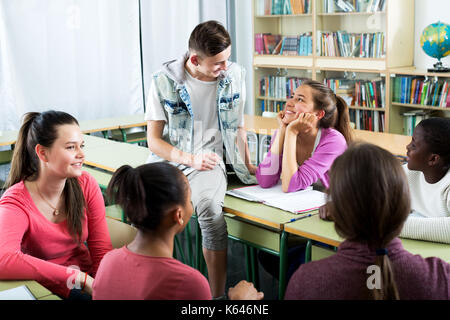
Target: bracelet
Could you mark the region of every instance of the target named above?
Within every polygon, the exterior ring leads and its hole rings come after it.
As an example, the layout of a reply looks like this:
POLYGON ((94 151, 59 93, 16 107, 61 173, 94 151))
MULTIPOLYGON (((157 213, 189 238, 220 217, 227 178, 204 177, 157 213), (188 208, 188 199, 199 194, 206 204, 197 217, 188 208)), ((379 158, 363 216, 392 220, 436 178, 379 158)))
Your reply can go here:
POLYGON ((85 287, 87 278, 87 273, 85 273, 85 277, 82 288, 81 287, 81 291, 83 291, 85 287))

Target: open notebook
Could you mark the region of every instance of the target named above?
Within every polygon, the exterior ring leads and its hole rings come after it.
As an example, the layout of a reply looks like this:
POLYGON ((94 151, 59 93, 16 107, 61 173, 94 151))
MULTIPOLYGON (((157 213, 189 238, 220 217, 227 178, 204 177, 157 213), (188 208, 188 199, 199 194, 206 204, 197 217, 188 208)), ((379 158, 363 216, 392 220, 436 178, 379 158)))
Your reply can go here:
POLYGON ((322 192, 314 190, 310 187, 304 190, 290 193, 283 193, 281 186, 281 182, 279 184, 271 188, 263 189, 259 185, 251 186, 247 186, 227 191, 227 194, 250 201, 258 202, 293 213, 298 214, 307 212, 318 209, 321 206, 326 203, 326 194, 322 192))
POLYGON ((18 287, 1 291, 0 292, 0 300, 37 300, 27 287, 26 285, 23 285, 18 287))

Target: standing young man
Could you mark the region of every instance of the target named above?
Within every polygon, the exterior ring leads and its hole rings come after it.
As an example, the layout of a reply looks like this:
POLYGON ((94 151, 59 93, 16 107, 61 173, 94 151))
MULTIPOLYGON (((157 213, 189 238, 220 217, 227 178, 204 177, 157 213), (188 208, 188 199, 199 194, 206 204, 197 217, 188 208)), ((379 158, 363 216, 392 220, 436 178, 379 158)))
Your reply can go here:
POLYGON ((146 119, 148 123, 148 145, 151 152, 148 162, 162 161, 167 160, 180 169, 188 178, 192 192, 192 199, 202 232, 203 242, 203 252, 207 266, 209 281, 213 298, 224 297, 225 290, 227 261, 227 229, 222 210, 227 183, 225 165, 223 160, 224 150, 227 163, 231 164, 238 177, 245 183, 256 183, 254 175, 256 168, 251 163, 244 129, 243 114, 245 99, 245 70, 237 64, 228 62, 231 52, 231 40, 229 34, 221 24, 215 21, 208 21, 198 25, 191 34, 189 41, 189 52, 179 59, 164 63, 162 69, 153 75, 147 106, 146 119))

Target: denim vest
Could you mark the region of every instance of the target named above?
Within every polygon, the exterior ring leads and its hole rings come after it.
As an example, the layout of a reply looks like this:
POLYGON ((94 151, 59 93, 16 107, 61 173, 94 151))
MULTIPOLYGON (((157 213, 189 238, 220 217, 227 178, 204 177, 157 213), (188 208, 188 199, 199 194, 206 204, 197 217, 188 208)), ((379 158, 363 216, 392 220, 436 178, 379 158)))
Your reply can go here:
MULTIPOLYGON (((158 89, 160 101, 163 106, 167 120, 163 133, 163 139, 170 144, 184 152, 193 153, 194 127, 194 117, 189 94, 183 81, 174 79, 180 79, 180 72, 184 73, 184 63, 176 61, 179 65, 178 75, 170 74, 170 69, 163 70, 158 72, 153 75, 154 83, 158 89)), ((241 84, 245 79, 245 70, 236 64, 232 64, 226 72, 218 78, 217 92, 216 95, 219 128, 225 148, 225 158, 227 163, 231 164, 236 174, 243 183, 249 184, 253 184, 257 183, 256 178, 250 174, 239 152, 236 141, 239 122, 239 113, 242 112, 239 108, 241 96, 241 84)), ((153 161, 161 161, 162 159, 152 153, 153 161)))

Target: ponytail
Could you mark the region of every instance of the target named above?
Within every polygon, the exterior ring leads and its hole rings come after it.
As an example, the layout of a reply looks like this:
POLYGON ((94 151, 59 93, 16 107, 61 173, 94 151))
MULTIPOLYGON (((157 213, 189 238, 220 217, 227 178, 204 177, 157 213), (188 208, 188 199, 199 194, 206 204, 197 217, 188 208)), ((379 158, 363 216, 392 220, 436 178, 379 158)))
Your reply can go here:
POLYGON ((353 138, 352 137, 352 133, 350 125, 349 110, 346 101, 340 96, 336 95, 336 119, 333 127, 343 135, 348 145, 352 142, 353 138))
POLYGON ((375 264, 380 268, 381 274, 381 285, 380 289, 376 289, 372 290, 374 299, 377 300, 400 300, 398 289, 394 277, 394 275, 390 261, 390 260, 387 254, 383 255, 377 255, 375 264))
POLYGON ((107 196, 110 201, 121 206, 129 222, 142 231, 149 231, 156 230, 160 225, 167 211, 177 205, 183 206, 186 205, 189 186, 186 179, 181 171, 172 165, 165 162, 159 162, 142 165, 136 168, 126 165, 119 168, 114 174, 107 188, 107 196))
POLYGON ((146 202, 145 195, 145 190, 139 175, 138 175, 137 170, 128 165, 124 165, 115 172, 107 188, 107 196, 110 202, 118 204, 122 207, 128 219, 137 226, 144 225, 143 217, 147 216, 145 202, 146 202))
POLYGON ((29 140, 35 140, 30 131, 30 129, 35 119, 41 114, 36 112, 31 112, 24 115, 23 123, 19 131, 18 137, 14 148, 10 171, 5 184, 5 189, 6 189, 23 180, 33 177, 37 174, 39 166, 39 160, 33 149, 33 143, 29 140))

